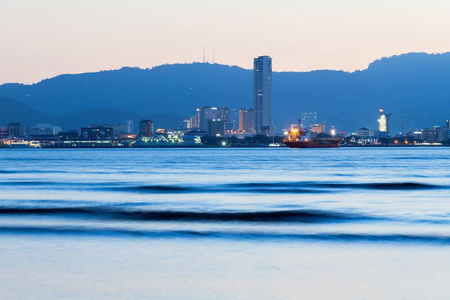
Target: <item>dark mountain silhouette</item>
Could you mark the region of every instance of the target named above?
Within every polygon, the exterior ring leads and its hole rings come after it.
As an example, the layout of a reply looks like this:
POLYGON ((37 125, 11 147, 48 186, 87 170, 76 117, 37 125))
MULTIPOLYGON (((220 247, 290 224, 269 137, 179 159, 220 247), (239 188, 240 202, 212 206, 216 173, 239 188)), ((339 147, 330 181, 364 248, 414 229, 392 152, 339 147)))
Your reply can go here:
POLYGON ((13 100, 6 97, 0 96, 0 126, 6 126, 10 122, 20 122, 26 125, 28 125, 46 122, 48 116, 38 110, 18 101, 13 100))
MULTIPOLYGON (((273 77, 273 107, 274 119, 278 129, 286 128, 300 117, 301 112, 317 111, 319 120, 336 126, 338 130, 355 131, 360 127, 377 128, 378 108, 384 107, 387 112, 392 113, 393 130, 400 130, 401 118, 405 117, 405 128, 441 125, 450 114, 450 53, 438 54, 412 53, 380 59, 371 63, 366 70, 351 72, 322 70, 309 72, 274 72, 273 77)), ((133 117, 124 112, 137 114, 140 118, 150 118, 156 114, 161 117, 155 122, 157 127, 178 126, 178 116, 194 116, 196 107, 203 105, 226 106, 233 108, 251 107, 253 103, 252 88, 253 79, 251 70, 215 64, 186 64, 165 65, 149 69, 131 68, 73 75, 61 75, 32 85, 14 84, 5 84, 0 86, 0 94, 20 101, 43 112, 55 115, 68 114, 85 109, 84 115, 106 121, 115 117, 117 121, 133 117), (114 109, 118 116, 113 116, 112 111, 105 108, 114 109)), ((79 122, 87 122, 79 118, 79 122)), ((87 123, 97 123, 93 120, 87 123)))
MULTIPOLYGON (((144 118, 144 117, 132 112, 117 109, 107 108, 102 108, 81 110, 70 113, 60 114, 46 114, 38 110, 20 102, 4 97, 0 97, 0 125, 5 126, 11 122, 19 122, 26 126, 33 126, 40 123, 50 123, 62 126, 64 130, 75 129, 93 124, 120 124, 125 122, 125 120, 134 120, 136 130, 138 127, 138 122, 144 118)), ((161 128, 168 127, 178 124, 181 117, 177 116, 161 114, 156 114, 145 117, 150 119, 161 128)))

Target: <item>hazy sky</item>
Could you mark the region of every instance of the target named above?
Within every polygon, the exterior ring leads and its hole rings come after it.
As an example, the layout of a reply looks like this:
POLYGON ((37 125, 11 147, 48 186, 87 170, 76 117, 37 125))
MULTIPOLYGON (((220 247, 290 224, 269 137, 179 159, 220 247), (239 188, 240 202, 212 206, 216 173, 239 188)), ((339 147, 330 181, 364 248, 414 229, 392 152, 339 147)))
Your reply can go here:
POLYGON ((214 48, 216 62, 252 68, 252 57, 265 54, 271 55, 274 60, 273 66, 275 71, 305 71, 319 69, 341 69, 350 71, 366 68, 370 62, 380 57, 409 52, 446 52, 450 50, 450 0, 444 0, 342 0, 170 0, 0 0, 0 83, 9 82, 31 83, 63 73, 77 73, 119 68, 123 66, 137 66, 143 68, 169 63, 201 61, 204 45, 207 60, 212 62, 212 53, 214 48))

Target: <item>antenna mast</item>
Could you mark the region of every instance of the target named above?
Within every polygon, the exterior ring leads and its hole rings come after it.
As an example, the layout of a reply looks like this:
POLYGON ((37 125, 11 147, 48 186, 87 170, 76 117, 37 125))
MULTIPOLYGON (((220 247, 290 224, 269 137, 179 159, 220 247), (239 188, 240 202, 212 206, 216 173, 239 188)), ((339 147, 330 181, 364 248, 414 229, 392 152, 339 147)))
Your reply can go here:
POLYGON ((206 61, 205 54, 205 47, 203 47, 203 63, 207 62, 206 61))

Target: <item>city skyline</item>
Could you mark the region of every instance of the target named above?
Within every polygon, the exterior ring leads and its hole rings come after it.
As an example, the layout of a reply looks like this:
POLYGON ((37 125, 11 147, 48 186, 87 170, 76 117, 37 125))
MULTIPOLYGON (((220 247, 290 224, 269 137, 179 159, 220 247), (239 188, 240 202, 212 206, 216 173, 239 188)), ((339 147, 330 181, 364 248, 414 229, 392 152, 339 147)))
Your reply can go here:
POLYGON ((354 299, 447 299, 450 292, 445 275, 450 267, 450 211, 448 192, 450 188, 450 41, 450 0, 131 0, 0 0, 0 169, 1 299, 354 299))
POLYGON ((0 19, 5 29, 0 34, 4 46, 0 51, 0 84, 8 82, 32 83, 61 74, 70 74, 115 69, 125 66, 147 68, 169 63, 201 62, 205 46, 206 61, 251 68, 249 61, 256 54, 267 54, 277 58, 275 71, 308 71, 322 69, 351 71, 365 69, 370 62, 378 58, 412 52, 442 53, 448 51, 449 45, 444 37, 450 35, 450 26, 447 21, 450 10, 450 3, 443 1, 406 1, 374 2, 321 0, 312 2, 283 0, 275 4, 268 1, 189 1, 136 1, 130 4, 120 1, 76 1, 67 5, 54 0, 33 1, 19 0, 1 2, 0 7, 0 19))

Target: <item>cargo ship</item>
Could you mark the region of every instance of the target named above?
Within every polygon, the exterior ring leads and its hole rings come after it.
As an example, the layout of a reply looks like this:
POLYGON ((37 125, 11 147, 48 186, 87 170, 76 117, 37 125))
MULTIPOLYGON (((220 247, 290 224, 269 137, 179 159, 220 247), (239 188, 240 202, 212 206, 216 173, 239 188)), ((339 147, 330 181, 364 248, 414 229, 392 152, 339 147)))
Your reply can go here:
POLYGON ((288 136, 282 141, 285 145, 291 148, 339 148, 342 141, 342 138, 328 137, 319 137, 317 136, 309 139, 305 136, 305 132, 296 125, 293 125, 290 130, 288 136))

